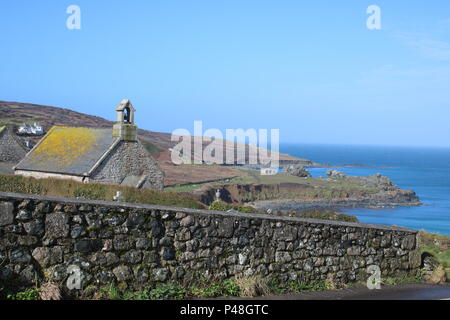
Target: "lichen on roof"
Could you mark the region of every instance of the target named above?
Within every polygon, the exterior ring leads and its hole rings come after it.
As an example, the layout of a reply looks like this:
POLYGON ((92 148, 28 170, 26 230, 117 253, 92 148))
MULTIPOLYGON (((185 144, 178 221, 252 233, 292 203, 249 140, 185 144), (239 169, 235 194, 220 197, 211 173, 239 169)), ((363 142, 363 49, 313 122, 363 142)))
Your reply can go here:
POLYGON ((52 172, 82 175, 90 170, 108 149, 113 144, 112 129, 77 128, 71 127, 62 127, 58 126, 51 129, 48 133, 24 160, 17 165, 16 169, 48 172, 52 172))
POLYGON ((68 164, 72 163, 89 151, 93 149, 98 138, 98 133, 94 130, 83 128, 55 127, 55 132, 47 137, 36 149, 34 153, 41 156, 42 160, 46 158, 52 158, 57 159, 62 162, 66 162, 68 164))

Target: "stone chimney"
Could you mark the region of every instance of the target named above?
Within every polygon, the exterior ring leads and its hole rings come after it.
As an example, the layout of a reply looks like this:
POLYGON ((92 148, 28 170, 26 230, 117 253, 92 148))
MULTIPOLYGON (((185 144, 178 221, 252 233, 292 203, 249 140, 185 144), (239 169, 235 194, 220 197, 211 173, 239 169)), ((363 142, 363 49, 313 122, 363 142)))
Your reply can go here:
POLYGON ((128 99, 123 99, 119 105, 116 109, 116 122, 113 127, 113 138, 120 138, 125 141, 137 141, 137 127, 134 123, 134 116, 135 110, 131 103, 128 99))

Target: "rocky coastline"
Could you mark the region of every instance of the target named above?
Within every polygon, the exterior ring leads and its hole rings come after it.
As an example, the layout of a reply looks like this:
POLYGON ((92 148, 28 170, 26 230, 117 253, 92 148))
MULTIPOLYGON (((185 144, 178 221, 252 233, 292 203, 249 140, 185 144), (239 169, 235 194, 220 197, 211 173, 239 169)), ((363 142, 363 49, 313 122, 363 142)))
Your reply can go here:
POLYGON ((218 186, 206 186, 194 193, 199 201, 207 205, 214 201, 217 190, 219 190, 223 201, 230 203, 250 205, 262 213, 269 210, 274 212, 278 211, 285 212, 295 211, 300 212, 304 210, 317 209, 336 210, 344 208, 369 208, 380 209, 398 206, 417 206, 422 205, 419 198, 413 190, 404 190, 393 184, 389 178, 379 174, 365 177, 354 177, 335 170, 328 170, 328 178, 305 178, 298 181, 305 181, 300 183, 262 184, 230 184, 218 186))
POLYGON ((412 191, 399 190, 399 192, 385 192, 371 196, 362 198, 332 199, 303 200, 289 199, 254 201, 251 205, 258 210, 262 210, 283 211, 287 212, 292 211, 301 211, 307 209, 321 209, 336 210, 346 208, 359 208, 382 209, 399 206, 417 206, 421 205, 420 201, 416 194, 412 191))

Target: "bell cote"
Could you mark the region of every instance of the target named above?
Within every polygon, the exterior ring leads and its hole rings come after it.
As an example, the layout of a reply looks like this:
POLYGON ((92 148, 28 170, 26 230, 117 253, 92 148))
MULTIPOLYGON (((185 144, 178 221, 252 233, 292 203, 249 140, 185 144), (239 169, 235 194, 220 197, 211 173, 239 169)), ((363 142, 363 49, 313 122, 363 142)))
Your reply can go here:
POLYGON ((134 115, 135 111, 134 107, 128 99, 123 99, 119 105, 116 109, 116 122, 113 127, 113 138, 120 138, 126 141, 137 141, 137 127, 134 123, 135 119, 134 115))

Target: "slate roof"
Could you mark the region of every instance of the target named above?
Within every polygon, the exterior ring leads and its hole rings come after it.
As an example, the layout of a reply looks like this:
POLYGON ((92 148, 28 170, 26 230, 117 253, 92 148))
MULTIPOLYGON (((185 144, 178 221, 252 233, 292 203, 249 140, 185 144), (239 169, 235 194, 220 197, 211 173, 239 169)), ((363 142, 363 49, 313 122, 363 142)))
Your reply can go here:
POLYGON ((126 177, 123 180, 120 185, 133 187, 138 188, 145 182, 145 179, 146 175, 137 176, 135 175, 130 175, 126 177))
POLYGON ((0 126, 0 134, 3 132, 5 132, 5 134, 9 134, 16 142, 18 145, 26 151, 30 150, 29 149, 25 144, 25 142, 19 137, 15 134, 14 134, 12 129, 10 126, 8 131, 8 126, 0 126))
POLYGON ((89 173, 103 156, 108 153, 119 139, 112 137, 112 129, 77 128, 56 126, 51 129, 47 134, 15 168, 17 170, 35 171, 53 173, 61 173, 82 176, 89 176, 89 173))

